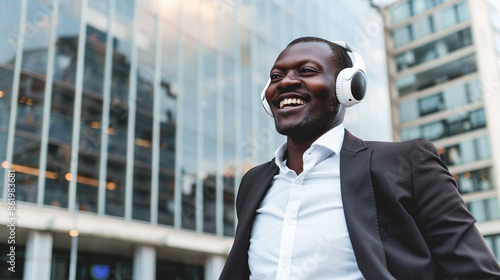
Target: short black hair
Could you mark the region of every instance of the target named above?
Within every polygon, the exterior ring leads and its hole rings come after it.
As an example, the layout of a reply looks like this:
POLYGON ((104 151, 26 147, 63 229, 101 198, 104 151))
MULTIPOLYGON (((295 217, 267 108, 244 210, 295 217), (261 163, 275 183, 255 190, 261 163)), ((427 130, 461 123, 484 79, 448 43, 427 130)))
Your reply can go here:
POLYGON ((294 40, 287 45, 287 48, 300 43, 313 42, 319 42, 324 43, 328 45, 332 51, 332 55, 331 58, 332 60, 340 70, 347 68, 349 68, 353 66, 351 58, 348 54, 346 49, 328 40, 322 38, 309 36, 310 37, 301 37, 294 40))

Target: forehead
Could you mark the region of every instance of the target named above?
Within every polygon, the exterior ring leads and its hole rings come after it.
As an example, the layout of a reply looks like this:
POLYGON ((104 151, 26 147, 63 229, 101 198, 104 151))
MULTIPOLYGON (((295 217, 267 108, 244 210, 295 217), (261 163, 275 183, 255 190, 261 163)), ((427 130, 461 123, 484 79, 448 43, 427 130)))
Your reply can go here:
POLYGON ((329 45, 325 43, 321 42, 305 42, 301 43, 298 43, 284 49, 277 58, 273 68, 287 65, 291 63, 297 63, 301 62, 310 61, 317 63, 325 67, 332 65, 332 61, 333 53, 329 45))

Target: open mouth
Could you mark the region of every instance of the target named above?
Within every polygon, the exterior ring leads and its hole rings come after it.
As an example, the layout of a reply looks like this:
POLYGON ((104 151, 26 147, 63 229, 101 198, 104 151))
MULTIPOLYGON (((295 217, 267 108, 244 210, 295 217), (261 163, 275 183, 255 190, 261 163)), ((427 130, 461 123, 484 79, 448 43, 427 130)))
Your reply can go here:
POLYGON ((306 102, 304 99, 293 97, 295 98, 286 98, 282 99, 279 103, 279 109, 294 107, 295 107, 306 104, 306 102))

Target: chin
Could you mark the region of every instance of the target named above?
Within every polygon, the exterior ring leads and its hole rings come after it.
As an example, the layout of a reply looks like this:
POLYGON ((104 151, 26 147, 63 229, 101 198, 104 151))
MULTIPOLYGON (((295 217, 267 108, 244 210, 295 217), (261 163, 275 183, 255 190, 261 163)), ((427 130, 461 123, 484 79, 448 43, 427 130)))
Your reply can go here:
POLYGON ((281 125, 277 123, 275 124, 277 132, 292 139, 296 142, 300 142, 316 137, 315 129, 310 129, 314 127, 312 127, 307 125, 303 123, 301 123, 294 125, 281 125))

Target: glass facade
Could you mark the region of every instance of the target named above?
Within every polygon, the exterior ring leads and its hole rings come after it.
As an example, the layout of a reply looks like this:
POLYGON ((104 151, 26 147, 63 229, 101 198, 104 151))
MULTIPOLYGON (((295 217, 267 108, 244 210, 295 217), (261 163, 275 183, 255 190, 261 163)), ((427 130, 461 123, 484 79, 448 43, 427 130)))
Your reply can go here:
POLYGON ((472 35, 469 27, 463 30, 432 42, 403 53, 396 55, 394 59, 398 71, 402 71, 411 67, 419 65, 445 56, 453 52, 472 45, 472 35))
POLYGON ((478 222, 481 222, 491 220, 495 220, 500 219, 500 213, 498 204, 498 200, 495 196, 494 198, 492 198, 481 200, 472 201, 467 203, 467 207, 471 213, 475 217, 478 222))
POLYGON ((401 136, 402 140, 407 140, 417 138, 424 138, 433 141, 453 136, 486 127, 486 120, 483 108, 478 110, 460 113, 438 121, 427 123, 423 125, 407 128, 401 130, 401 136))
POLYGON ((461 194, 465 194, 475 192, 488 191, 493 189, 493 174, 491 168, 484 168, 482 169, 472 170, 452 175, 458 184, 458 188, 461 194))
POLYGON ((489 246, 499 262, 500 262, 500 234, 494 234, 496 235, 492 235, 484 236, 486 242, 489 246))
MULTIPOLYGON (((400 47, 407 44, 453 26, 459 23, 469 20, 469 11, 467 2, 465 0, 464 2, 439 10, 429 16, 417 20, 407 25, 398 28, 392 31, 392 36, 394 47, 400 47)), ((425 10, 425 5, 419 5, 421 11, 425 10)), ((413 1, 416 3, 424 1, 413 1)), ((404 12, 400 13, 404 15, 404 12)))
POLYGON ((472 163, 477 161, 491 158, 491 154, 489 142, 489 138, 487 136, 483 137, 464 140, 459 143, 441 148, 438 149, 441 157, 445 164, 450 167, 463 164, 472 163))
POLYGON ((448 63, 435 67, 431 69, 412 74, 407 75, 397 78, 395 82, 400 96, 405 96, 415 92, 429 88, 449 81, 455 79, 468 75, 477 71, 476 57, 474 55, 469 55, 448 63))
POLYGON ((439 5, 451 1, 449 0, 408 0, 406 1, 402 1, 390 8, 392 23, 396 24, 407 19, 412 17, 425 11, 439 5))
MULTIPOLYGON (((126 258, 114 255, 103 255, 97 256, 91 253, 80 253, 79 255, 77 267, 77 272, 75 279, 79 280, 90 279, 115 279, 132 280, 133 278, 132 272, 133 260, 130 258, 126 258)), ((52 257, 52 261, 51 270, 53 271, 51 280, 66 279, 69 277, 70 251, 54 250, 52 257)))
POLYGON ((441 92, 435 93, 424 97, 411 99, 400 103, 399 106, 399 116, 401 123, 409 122, 431 114, 452 110, 460 110, 460 114, 468 104, 476 103, 482 100, 481 86, 479 80, 475 80, 456 86, 448 88, 441 92))

